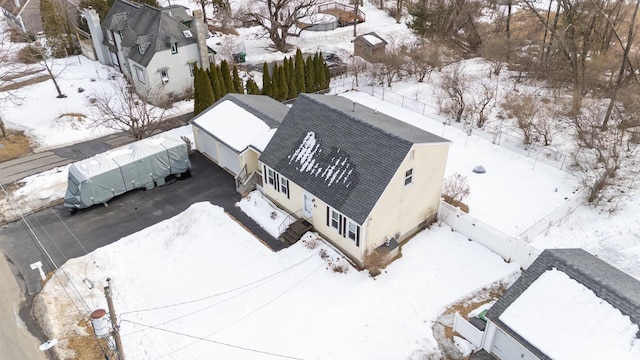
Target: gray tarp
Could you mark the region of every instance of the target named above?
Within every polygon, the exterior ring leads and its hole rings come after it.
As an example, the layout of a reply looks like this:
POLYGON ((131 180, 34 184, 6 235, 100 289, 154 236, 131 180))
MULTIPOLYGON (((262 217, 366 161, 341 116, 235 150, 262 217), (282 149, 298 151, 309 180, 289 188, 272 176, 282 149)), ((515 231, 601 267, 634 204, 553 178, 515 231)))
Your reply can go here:
POLYGON ((104 203, 116 196, 137 188, 152 188, 156 185, 164 185, 164 179, 170 175, 177 175, 185 173, 190 167, 186 143, 180 139, 161 134, 150 138, 141 140, 133 143, 72 164, 69 168, 68 179, 68 186, 65 196, 64 206, 77 209, 86 208, 94 204, 104 203))

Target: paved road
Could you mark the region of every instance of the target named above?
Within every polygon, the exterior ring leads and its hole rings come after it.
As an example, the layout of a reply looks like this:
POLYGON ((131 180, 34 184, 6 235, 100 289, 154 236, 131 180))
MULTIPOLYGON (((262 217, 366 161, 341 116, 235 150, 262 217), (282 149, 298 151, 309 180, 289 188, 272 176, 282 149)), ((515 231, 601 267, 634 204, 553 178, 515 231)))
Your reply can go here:
POLYGON ((30 317, 25 304, 25 298, 15 278, 7 260, 1 253, 0 256, 0 359, 5 360, 25 359, 42 360, 46 358, 44 353, 37 349, 41 342, 30 333, 23 319, 30 321, 30 317), (23 313, 27 310, 27 314, 23 313))

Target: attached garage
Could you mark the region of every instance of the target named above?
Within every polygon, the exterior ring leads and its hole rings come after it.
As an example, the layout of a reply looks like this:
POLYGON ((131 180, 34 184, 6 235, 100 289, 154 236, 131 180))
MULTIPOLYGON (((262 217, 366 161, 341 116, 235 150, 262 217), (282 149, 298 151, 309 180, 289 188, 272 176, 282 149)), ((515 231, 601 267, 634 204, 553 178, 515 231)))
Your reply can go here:
POLYGON ((219 162, 218 158, 217 145, 217 141, 213 137, 197 127, 194 132, 194 137, 197 149, 202 153, 214 161, 219 162))
POLYGON ((500 359, 506 360, 510 359, 533 360, 541 360, 513 338, 508 335, 500 329, 498 328, 495 334, 491 352, 500 359))
POLYGON ((239 175, 245 166, 248 174, 254 171, 257 166, 257 159, 250 161, 246 155, 250 146, 259 152, 264 148, 288 111, 288 107, 266 96, 231 94, 227 95, 193 119, 191 123, 193 127, 196 149, 235 176, 239 175))

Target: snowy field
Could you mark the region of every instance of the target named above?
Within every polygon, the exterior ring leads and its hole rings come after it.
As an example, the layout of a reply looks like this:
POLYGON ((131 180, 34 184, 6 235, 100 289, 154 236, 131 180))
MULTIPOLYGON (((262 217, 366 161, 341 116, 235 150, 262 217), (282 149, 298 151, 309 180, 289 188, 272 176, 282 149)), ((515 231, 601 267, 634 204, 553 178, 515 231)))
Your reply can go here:
MULTIPOLYGON (((106 306, 102 290, 106 277, 111 277, 124 347, 128 359, 198 359, 215 354, 217 358, 267 359, 276 354, 296 359, 420 359, 440 353, 431 332, 432 323, 447 305, 487 284, 500 280, 512 282, 519 271, 517 264, 507 264, 500 257, 443 226, 422 232, 403 248, 403 257, 375 279, 350 267, 345 273, 333 272, 334 264, 346 265, 339 255, 321 243, 311 250, 302 242, 274 254, 223 212, 222 208, 206 203, 197 203, 179 215, 84 256, 68 261, 63 268, 90 308, 102 308, 106 306), (85 284, 89 282, 96 284, 92 291, 85 284)), ((36 314, 45 311, 50 314, 45 328, 51 339, 83 333, 76 326, 78 314, 63 291, 70 288, 59 272, 41 291, 35 306, 36 314)), ((261 201, 247 201, 242 208, 253 207, 251 214, 259 221, 269 220, 272 208, 261 201)))
MULTIPOLYGON (((403 247, 403 257, 374 280, 363 272, 334 273, 333 266, 319 256, 326 251, 332 264, 342 264, 336 253, 322 245, 310 250, 301 243, 273 254, 214 205, 199 202, 180 215, 63 265, 86 302, 80 308, 106 307, 101 289, 105 278, 111 276, 127 359, 166 359, 205 358, 215 354, 222 358, 263 359, 279 355, 309 359, 420 359, 438 353, 431 329, 432 322, 447 305, 489 283, 504 279, 511 281, 518 270, 516 264, 506 264, 496 255, 443 226, 424 231, 403 247), (96 285, 89 291, 85 278, 96 285)), ((394 91, 430 104, 426 118, 368 95, 364 91, 343 94, 349 98, 452 140, 446 173, 461 173, 470 179, 471 195, 468 201, 472 215, 510 235, 517 235, 575 191, 578 182, 564 171, 495 145, 478 134, 467 135, 459 128, 442 125, 442 116, 436 113, 438 95, 433 86, 440 75, 434 74, 430 84, 421 84, 410 78, 393 84, 394 91), (480 175, 470 172, 476 165, 483 165, 488 173, 480 175)), ((57 99, 51 80, 20 89, 21 100, 15 104, 3 104, 0 111, 9 128, 24 130, 41 150, 102 136, 112 130, 96 128, 89 122, 93 114, 86 100, 89 93, 110 88, 114 70, 80 56, 56 61, 68 67, 58 76, 66 99, 57 99), (78 113, 86 116, 82 122, 78 117, 60 115, 78 113)), ((640 271, 640 190, 632 186, 614 214, 584 206, 532 242, 538 248, 581 247, 640 280, 640 271)), ((23 179, 20 189, 12 194, 12 200, 24 213, 62 198, 66 187, 66 167, 23 179)), ((63 289, 69 285, 57 275, 45 287, 35 310, 54 312, 45 327, 51 337, 62 338, 76 332, 76 320, 66 325, 56 320, 78 316, 63 289)), ((326 32, 304 32, 300 38, 291 38, 291 43, 308 52, 319 50, 349 57, 353 27, 326 32)), ((250 63, 282 59, 283 54, 268 49, 268 41, 257 28, 239 29, 240 38, 216 37, 207 40, 216 50, 243 42, 250 63)), ((365 1, 367 22, 358 26, 358 33, 375 31, 388 40, 403 42, 413 37, 402 20, 401 25, 365 1)), ((276 231, 268 221, 272 210, 256 198, 238 205, 271 232, 276 231)), ((181 102, 171 111, 176 114, 191 111, 193 102, 181 102)), ((514 88, 507 75, 498 81, 502 92, 514 88)), ((478 60, 474 58, 468 71, 478 76, 478 60)), ((3 212, 11 212, 6 199, 3 194, 0 203, 3 212)), ((190 126, 176 131, 188 135, 190 126)), ((338 79, 349 84, 351 79, 338 79)))

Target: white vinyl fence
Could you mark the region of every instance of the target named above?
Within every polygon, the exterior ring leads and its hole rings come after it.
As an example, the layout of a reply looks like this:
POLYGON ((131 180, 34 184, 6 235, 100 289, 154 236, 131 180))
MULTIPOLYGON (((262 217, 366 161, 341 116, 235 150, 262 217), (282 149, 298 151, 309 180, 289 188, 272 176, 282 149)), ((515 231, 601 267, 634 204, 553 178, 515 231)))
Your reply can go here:
POLYGON ((468 321, 456 313, 454 319, 453 330, 463 336, 464 338, 475 346, 479 348, 482 346, 482 341, 484 332, 480 330, 473 325, 468 321))
POLYGON ((453 230, 464 235, 469 239, 475 241, 499 255, 504 259, 509 262, 513 261, 519 264, 523 269, 527 269, 530 265, 539 255, 541 251, 533 247, 524 241, 504 233, 463 212, 457 208, 441 200, 438 215, 438 219, 450 226, 453 230))

